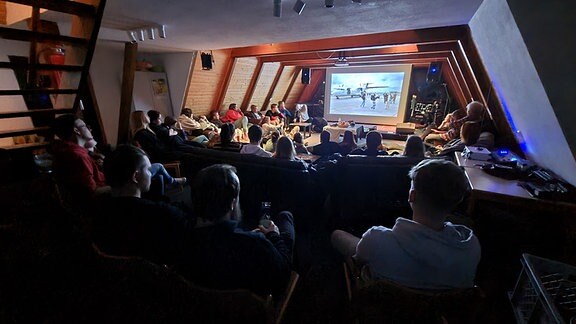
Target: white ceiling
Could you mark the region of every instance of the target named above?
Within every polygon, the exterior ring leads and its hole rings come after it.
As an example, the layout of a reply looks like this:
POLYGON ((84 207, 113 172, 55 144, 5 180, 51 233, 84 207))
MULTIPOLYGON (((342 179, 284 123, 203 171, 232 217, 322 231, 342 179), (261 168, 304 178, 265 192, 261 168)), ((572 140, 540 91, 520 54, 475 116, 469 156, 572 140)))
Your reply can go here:
POLYGON ((467 24, 483 0, 363 0, 361 4, 353 3, 349 0, 334 0, 334 8, 326 8, 323 0, 304 0, 307 4, 302 14, 298 16, 292 9, 296 0, 282 0, 282 18, 273 17, 273 0, 108 0, 106 6, 99 39, 120 42, 130 41, 126 31, 147 25, 161 24, 166 26, 167 39, 146 40, 138 43, 140 51, 169 52, 230 48, 272 43, 287 42, 423 28, 467 24))

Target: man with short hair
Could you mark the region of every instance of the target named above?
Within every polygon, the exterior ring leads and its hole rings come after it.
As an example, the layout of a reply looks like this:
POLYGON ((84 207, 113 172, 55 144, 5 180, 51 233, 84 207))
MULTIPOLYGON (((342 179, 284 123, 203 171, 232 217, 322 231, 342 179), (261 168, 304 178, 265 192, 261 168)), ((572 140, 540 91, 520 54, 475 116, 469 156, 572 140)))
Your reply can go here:
POLYGON ((103 195, 95 206, 93 238, 95 242, 102 251, 109 254, 123 256, 140 256, 158 264, 166 264, 170 265, 176 263, 181 253, 185 237, 189 234, 193 222, 190 216, 181 209, 165 203, 144 199, 141 195, 149 191, 152 177, 151 170, 152 166, 147 155, 142 149, 129 145, 120 145, 105 160, 104 169, 108 182, 111 187, 110 195, 103 195))
POLYGON ((278 106, 277 104, 271 104, 270 106, 270 110, 267 111, 265 115, 266 116, 270 117, 270 119, 273 123, 280 124, 284 124, 286 117, 279 111, 278 106))
POLYGON ((235 103, 231 103, 228 110, 224 116, 220 120, 224 123, 230 123, 234 125, 236 129, 242 129, 245 135, 247 131, 248 119, 237 106, 235 103))
POLYGON ((150 110, 146 113, 150 120, 149 126, 151 130, 155 133, 162 142, 167 143, 170 137, 170 128, 165 126, 162 122, 162 115, 159 111, 155 110, 150 110))
POLYGON ((250 110, 244 115, 248 118, 248 123, 255 125, 261 125, 263 118, 262 114, 258 111, 258 107, 253 104, 250 106, 250 110))
POLYGON ((294 240, 294 227, 292 213, 282 212, 272 217, 272 221, 263 223, 255 230, 245 231, 237 227, 241 217, 239 204, 240 181, 233 166, 220 164, 210 166, 202 170, 196 175, 191 196, 194 215, 198 217, 198 221, 187 245, 185 253, 186 259, 184 263, 177 266, 177 270, 189 280, 201 286, 217 289, 247 289, 262 296, 271 294, 277 298, 284 291, 289 278, 294 240))
POLYGON ((370 131, 366 136, 366 148, 357 148, 351 151, 348 155, 362 155, 371 156, 388 155, 387 150, 381 150, 382 140, 382 136, 379 132, 375 131, 370 131))
POLYGON ((54 143, 52 148, 54 160, 54 170, 60 182, 67 187, 69 191, 79 198, 87 198, 91 196, 98 187, 102 187, 106 185, 106 181, 104 175, 95 159, 92 158, 86 146, 94 147, 97 144, 93 137, 90 129, 80 117, 72 114, 65 114, 56 118, 53 129, 58 138, 54 143))
POLYGON ((413 212, 412 219, 398 218, 392 229, 381 226, 371 227, 360 239, 346 232, 338 230, 332 234, 332 245, 345 256, 352 256, 360 264, 366 265, 371 274, 372 279, 387 279, 408 287, 420 289, 447 289, 473 287, 476 270, 480 257, 480 245, 472 230, 462 225, 455 225, 446 221, 447 216, 463 199, 469 189, 469 185, 464 171, 453 163, 445 160, 430 159, 422 161, 408 172, 412 182, 408 197, 413 212))
POLYGON ((257 125, 252 125, 248 131, 248 135, 250 142, 249 144, 245 144, 240 151, 241 154, 251 154, 263 157, 271 157, 272 155, 271 153, 266 151, 261 147, 261 143, 262 137, 263 132, 261 127, 257 125))
POLYGON ((294 117, 291 111, 286 108, 285 103, 284 101, 278 101, 278 108, 279 112, 283 114, 286 118, 286 123, 287 125, 292 122, 293 117, 294 117))
POLYGON ((312 153, 315 155, 325 156, 329 156, 336 153, 340 153, 340 146, 335 142, 330 141, 330 133, 327 131, 323 131, 320 135, 320 141, 321 143, 317 145, 312 148, 312 153))

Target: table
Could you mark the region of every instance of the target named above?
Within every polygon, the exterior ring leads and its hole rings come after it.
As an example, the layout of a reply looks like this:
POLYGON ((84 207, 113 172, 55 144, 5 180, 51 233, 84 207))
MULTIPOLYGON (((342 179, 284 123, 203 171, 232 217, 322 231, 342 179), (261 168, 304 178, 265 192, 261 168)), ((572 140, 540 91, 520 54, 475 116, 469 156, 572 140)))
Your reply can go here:
POLYGON ((312 123, 300 122, 296 123, 291 123, 289 124, 290 128, 297 126, 299 127, 303 130, 304 138, 311 137, 311 127, 312 123), (308 131, 308 136, 306 136, 306 131, 308 131))
POLYGON ((487 162, 483 161, 465 159, 460 152, 455 152, 456 161, 458 165, 464 167, 466 175, 469 181, 472 191, 468 203, 468 212, 471 216, 477 202, 482 200, 503 203, 533 210, 544 210, 558 212, 572 212, 576 213, 576 204, 571 203, 534 198, 525 189, 518 185, 518 180, 507 180, 493 176, 483 171, 479 166, 487 162))

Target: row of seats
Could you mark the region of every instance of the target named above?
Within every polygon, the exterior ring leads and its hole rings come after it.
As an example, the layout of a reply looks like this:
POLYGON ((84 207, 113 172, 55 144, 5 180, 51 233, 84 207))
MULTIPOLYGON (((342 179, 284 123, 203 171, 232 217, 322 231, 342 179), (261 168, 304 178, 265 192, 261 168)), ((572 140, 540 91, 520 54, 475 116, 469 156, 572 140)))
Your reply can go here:
POLYGON ((302 163, 223 151, 192 148, 182 160, 182 174, 192 180, 197 172, 207 166, 220 163, 230 164, 237 168, 242 188, 240 198, 246 221, 257 221, 261 201, 271 201, 273 211, 290 210, 295 214, 297 226, 318 225, 311 220, 318 220, 322 215, 336 227, 361 221, 376 223, 382 220, 374 216, 386 214, 396 217, 409 215, 409 206, 406 199, 410 184, 407 171, 421 160, 402 156, 380 156, 376 157, 356 156, 347 156, 331 162, 325 162, 312 169, 305 167, 302 163))

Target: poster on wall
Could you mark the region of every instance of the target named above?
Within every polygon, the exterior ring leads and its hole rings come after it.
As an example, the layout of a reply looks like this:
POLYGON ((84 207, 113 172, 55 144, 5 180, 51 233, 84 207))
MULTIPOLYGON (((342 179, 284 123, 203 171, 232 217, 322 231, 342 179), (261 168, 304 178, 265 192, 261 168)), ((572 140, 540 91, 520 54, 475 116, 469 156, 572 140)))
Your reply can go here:
POLYGON ((167 96, 168 94, 168 89, 167 84, 165 79, 161 78, 157 79, 153 79, 152 82, 153 92, 155 96, 167 96))

